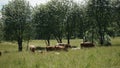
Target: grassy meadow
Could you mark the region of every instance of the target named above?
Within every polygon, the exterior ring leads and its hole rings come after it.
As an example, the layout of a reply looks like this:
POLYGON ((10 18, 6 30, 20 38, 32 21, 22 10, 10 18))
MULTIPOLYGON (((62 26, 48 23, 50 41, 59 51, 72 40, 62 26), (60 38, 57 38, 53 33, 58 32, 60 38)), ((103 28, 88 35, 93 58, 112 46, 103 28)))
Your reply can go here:
MULTIPOLYGON (((94 48, 87 48, 75 50, 69 49, 69 51, 68 52, 62 51, 58 52, 52 51, 54 52, 48 52, 40 53, 38 52, 34 53, 29 52, 31 51, 26 51, 26 42, 23 43, 23 52, 18 52, 17 43, 15 42, 4 42, 0 43, 0 51, 2 52, 2 56, 0 56, 0 68, 120 68, 120 37, 117 37, 112 39, 112 46, 107 47, 103 47, 97 46, 94 48)), ((45 46, 45 44, 43 40, 32 40, 31 42, 30 40, 30 45, 43 46, 45 46)), ((80 42, 83 40, 77 39, 73 40, 71 40, 71 45, 78 46, 79 48, 80 42)), ((55 40, 51 40, 51 45, 55 45, 57 42, 55 40)), ((66 40, 63 41, 66 42, 66 40)))

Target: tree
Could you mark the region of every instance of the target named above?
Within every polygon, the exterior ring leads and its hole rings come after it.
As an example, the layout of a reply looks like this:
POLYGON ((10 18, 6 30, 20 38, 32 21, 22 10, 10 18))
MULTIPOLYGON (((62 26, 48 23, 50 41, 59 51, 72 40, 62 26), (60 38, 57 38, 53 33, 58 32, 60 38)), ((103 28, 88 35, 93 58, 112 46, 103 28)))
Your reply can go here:
POLYGON ((104 45, 105 41, 104 43, 105 39, 105 34, 107 34, 107 29, 111 23, 111 10, 110 1, 106 0, 90 0, 88 6, 88 13, 89 11, 88 15, 89 17, 88 18, 92 25, 92 30, 94 28, 95 30, 96 31, 97 31, 100 44, 103 45, 104 45), (97 28, 95 28, 93 27, 97 26, 97 28))
POLYGON ((44 39, 46 41, 46 45, 48 45, 49 47, 50 43, 50 38, 53 31, 53 27, 52 29, 53 25, 51 19, 52 21, 52 14, 50 10, 49 12, 49 8, 45 5, 40 5, 36 7, 34 11, 33 18, 33 20, 36 25, 36 32, 37 36, 36 34, 37 39, 44 39))
POLYGON ((97 17, 95 17, 96 13, 94 9, 98 9, 95 7, 96 0, 92 0, 88 1, 88 2, 87 6, 85 10, 86 16, 86 26, 88 26, 85 31, 84 36, 85 41, 88 41, 93 43, 96 42, 98 33, 97 30, 99 29, 95 26, 97 26, 96 23, 97 23, 95 18, 97 17))
POLYGON ((2 10, 2 14, 4 21, 4 30, 5 34, 4 32, 5 39, 9 41, 9 40, 12 41, 14 40, 18 42, 18 51, 22 51, 22 45, 23 39, 26 37, 25 34, 26 36, 25 31, 26 31, 28 27, 27 24, 30 23, 30 19, 31 11, 30 6, 28 2, 24 0, 13 0, 8 3, 8 4, 4 6, 2 10))
POLYGON ((112 0, 113 10, 113 14, 112 12, 113 20, 113 24, 112 25, 115 31, 117 36, 120 36, 120 18, 119 20, 120 16, 120 0, 114 0, 113 2, 112 0))
POLYGON ((51 12, 51 20, 49 21, 52 21, 52 31, 53 29, 52 33, 55 38, 56 39, 58 43, 62 43, 62 40, 64 32, 64 25, 63 24, 65 16, 64 14, 65 14, 64 10, 64 6, 62 5, 63 1, 59 0, 50 0, 52 1, 48 2, 46 6, 48 7, 50 12, 51 12))
POLYGON ((68 43, 69 45, 69 40, 72 34, 70 33, 73 33, 72 30, 76 29, 74 28, 76 24, 75 23, 76 16, 74 15, 76 14, 75 11, 73 11, 76 5, 77 4, 75 4, 72 2, 70 3, 74 4, 74 8, 73 5, 71 7, 69 3, 71 2, 70 1, 62 0, 63 1, 59 0, 51 0, 51 1, 46 4, 47 5, 42 5, 38 6, 38 7, 35 12, 34 17, 34 21, 36 24, 36 29, 38 33, 37 33, 39 38, 42 37, 46 40, 47 40, 49 46, 51 44, 49 44, 50 42, 49 41, 51 36, 54 36, 58 43, 62 43, 63 34, 64 36, 65 34, 68 39, 68 43), (69 10, 70 9, 72 8, 72 10, 69 10), (70 22, 69 23, 69 24, 66 23, 70 22), (70 13, 68 12, 70 11, 70 13), (68 19, 69 17, 69 21, 68 19))
POLYGON ((77 28, 77 22, 79 22, 79 16, 80 18, 79 13, 79 7, 76 3, 71 0, 65 0, 65 6, 66 10, 64 22, 64 25, 65 29, 64 27, 67 40, 67 43, 70 44, 70 40, 72 35, 76 33, 76 28, 77 30, 76 26, 77 28))
POLYGON ((4 28, 3 23, 1 17, 0 20, 0 43, 3 39, 3 26, 4 28))

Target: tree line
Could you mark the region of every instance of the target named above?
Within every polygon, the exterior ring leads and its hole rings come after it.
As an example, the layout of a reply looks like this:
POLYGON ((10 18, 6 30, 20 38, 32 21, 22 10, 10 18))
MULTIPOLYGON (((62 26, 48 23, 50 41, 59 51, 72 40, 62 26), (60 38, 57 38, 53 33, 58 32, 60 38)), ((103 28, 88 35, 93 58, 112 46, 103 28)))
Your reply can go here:
POLYGON ((31 7, 31 5, 25 0, 12 0, 6 5, 4 5, 1 12, 2 12, 2 17, 0 20, 0 40, 11 41, 17 41, 18 43, 18 50, 21 51, 22 51, 22 42, 27 39, 28 43, 30 39, 44 39, 46 43, 46 45, 50 46, 50 40, 55 38, 58 43, 62 43, 62 39, 67 39, 67 43, 70 44, 70 39, 80 38, 83 39, 83 43, 84 42, 88 41, 93 43, 97 43, 103 46, 104 45, 110 45, 111 43, 110 39, 113 37, 120 36, 120 16, 120 1, 118 0, 89 0, 83 5, 80 4, 82 3, 77 3, 72 0, 52 0, 46 3, 47 4, 36 5, 35 7, 31 7))

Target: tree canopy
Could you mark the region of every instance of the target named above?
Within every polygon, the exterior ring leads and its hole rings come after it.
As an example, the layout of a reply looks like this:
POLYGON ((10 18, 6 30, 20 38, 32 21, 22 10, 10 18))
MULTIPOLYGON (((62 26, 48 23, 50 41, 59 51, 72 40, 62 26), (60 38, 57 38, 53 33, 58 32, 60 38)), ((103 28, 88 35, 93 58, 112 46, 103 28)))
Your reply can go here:
POLYGON ((28 27, 27 25, 30 24, 30 18, 31 12, 29 3, 24 0, 13 0, 11 1, 6 5, 3 7, 2 12, 3 19, 4 21, 3 20, 4 24, 4 36, 5 40, 11 41, 16 40, 18 43, 18 47, 19 51, 22 51, 22 42, 25 37, 26 33, 25 35, 25 32, 28 27))

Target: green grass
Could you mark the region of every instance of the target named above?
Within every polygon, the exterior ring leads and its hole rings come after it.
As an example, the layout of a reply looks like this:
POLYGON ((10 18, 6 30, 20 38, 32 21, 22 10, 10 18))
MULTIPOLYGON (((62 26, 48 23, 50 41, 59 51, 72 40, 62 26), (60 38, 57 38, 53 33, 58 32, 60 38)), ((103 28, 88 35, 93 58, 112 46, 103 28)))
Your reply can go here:
MULTIPOLYGON (((29 44, 31 45, 42 46, 46 46, 45 41, 43 40, 32 40, 32 42, 31 40, 29 44)), ((82 41, 81 39, 71 39, 73 40, 69 40, 71 41, 71 45, 78 46, 79 46, 82 41)), ((57 43, 58 42, 54 40, 50 40, 50 44, 52 45, 56 45, 57 43)), ((63 43, 67 43, 67 41, 65 40, 63 40, 63 43)), ((23 44, 26 45, 26 43, 23 44)))
MULTIPOLYGON (((69 51, 67 52, 62 51, 58 52, 46 52, 42 54, 37 52, 35 53, 31 53, 30 51, 26 51, 26 42, 23 43, 24 50, 22 51, 24 52, 18 52, 17 49, 17 43, 4 42, 0 43, 0 51, 2 51, 2 56, 0 56, 0 68, 120 68, 120 37, 118 37, 113 39, 112 38, 112 42, 113 46, 107 47, 98 47, 86 49, 74 50, 69 49, 69 51), (57 54, 58 53, 60 54, 57 54)), ((38 46, 45 46, 44 41, 40 40, 32 40, 34 41, 30 41, 30 44, 38 46)), ((74 39, 76 40, 71 40, 71 45, 79 46, 82 40, 78 39, 74 39)), ((51 45, 55 45, 57 42, 55 40, 51 40, 51 45)), ((66 42, 66 40, 63 41, 66 42)))

